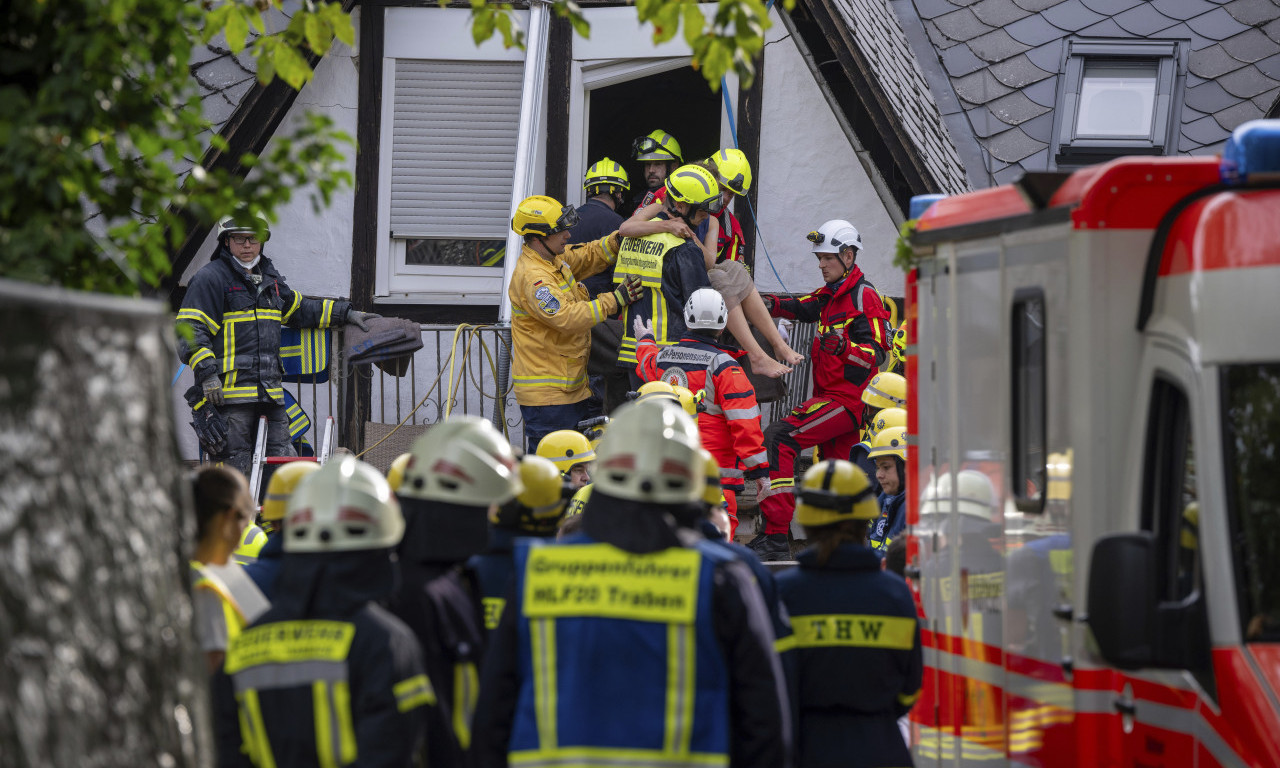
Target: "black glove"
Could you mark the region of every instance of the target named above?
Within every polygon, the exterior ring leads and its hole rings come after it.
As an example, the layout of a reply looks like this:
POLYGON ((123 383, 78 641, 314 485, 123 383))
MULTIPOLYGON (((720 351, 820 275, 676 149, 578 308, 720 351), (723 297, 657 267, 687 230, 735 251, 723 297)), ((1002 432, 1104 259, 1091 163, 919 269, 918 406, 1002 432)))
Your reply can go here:
POLYGON ((634 302, 640 298, 644 289, 639 277, 633 275, 629 277, 614 290, 612 295, 616 298, 618 308, 624 307, 634 302))
POLYGON ((211 404, 207 403, 199 409, 193 411, 193 421, 191 425, 195 431, 199 442, 209 454, 217 456, 226 448, 227 426, 225 419, 217 409, 211 404))
POLYGON ((211 405, 216 406, 220 406, 224 404, 224 396, 222 390, 222 385, 219 377, 215 374, 205 378, 201 385, 203 398, 211 405))
POLYGON ((820 348, 825 352, 832 355, 837 356, 841 355, 847 348, 847 341, 842 333, 835 331, 829 331, 822 334, 820 338, 820 348))
POLYGON ((345 322, 346 324, 355 326, 364 332, 368 332, 369 328, 366 322, 366 320, 383 317, 379 314, 359 311, 352 309, 348 311, 345 322))

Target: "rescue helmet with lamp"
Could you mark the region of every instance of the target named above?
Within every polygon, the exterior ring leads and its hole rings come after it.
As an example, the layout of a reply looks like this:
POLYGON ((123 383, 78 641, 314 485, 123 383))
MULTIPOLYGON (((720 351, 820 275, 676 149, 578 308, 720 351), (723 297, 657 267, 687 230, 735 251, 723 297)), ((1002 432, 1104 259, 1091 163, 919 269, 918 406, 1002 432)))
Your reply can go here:
POLYGON ((536 449, 536 455, 546 459, 553 463, 560 472, 567 475, 575 465, 591 462, 596 459, 596 454, 587 437, 574 430, 557 430, 546 435, 540 440, 536 449))
POLYGON ((554 235, 567 230, 579 222, 578 212, 571 205, 563 205, 553 198, 541 195, 526 197, 518 206, 511 224, 513 231, 521 235, 531 235, 545 237, 554 235))
POLYGON ((880 514, 872 486, 865 472, 852 463, 844 460, 823 460, 807 470, 797 491, 796 521, 807 527, 818 527, 850 520, 873 520, 880 514))
POLYGON ((594 480, 595 489, 615 498, 659 505, 692 503, 701 500, 706 482, 704 462, 696 421, 679 408, 673 408, 661 402, 646 400, 623 405, 615 413, 614 423, 599 446, 597 470, 594 480))
POLYGON ((384 549, 396 546, 404 535, 405 523, 399 505, 386 480, 375 468, 349 455, 327 463, 301 480, 289 501, 285 518, 284 551, 288 553, 325 553, 384 549))
POLYGON ((902 375, 891 372, 881 372, 874 375, 871 380, 864 389, 861 397, 863 402, 875 408, 905 408, 907 384, 905 379, 902 375))
POLYGON ((823 224, 816 230, 809 233, 806 237, 813 244, 811 252, 815 254, 826 253, 838 253, 843 247, 852 247, 857 252, 863 248, 859 231, 850 223, 845 220, 829 220, 823 224))
POLYGON ((675 137, 663 130, 657 129, 644 136, 635 139, 632 146, 633 159, 643 162, 663 161, 683 163, 681 147, 675 137))
POLYGON ((709 158, 710 163, 715 167, 716 175, 718 182, 738 196, 746 195, 752 184, 752 173, 749 161, 741 150, 734 148, 728 148, 721 150, 709 158))
POLYGON ((713 288, 700 288, 693 292, 685 303, 683 311, 686 327, 691 330, 720 330, 724 328, 727 322, 728 309, 722 295, 713 288))
POLYGON ((464 506, 483 507, 507 502, 522 490, 512 447, 488 420, 476 416, 463 415, 451 417, 431 428, 415 442, 411 451, 412 457, 407 467, 398 495, 402 498, 450 503, 464 506))

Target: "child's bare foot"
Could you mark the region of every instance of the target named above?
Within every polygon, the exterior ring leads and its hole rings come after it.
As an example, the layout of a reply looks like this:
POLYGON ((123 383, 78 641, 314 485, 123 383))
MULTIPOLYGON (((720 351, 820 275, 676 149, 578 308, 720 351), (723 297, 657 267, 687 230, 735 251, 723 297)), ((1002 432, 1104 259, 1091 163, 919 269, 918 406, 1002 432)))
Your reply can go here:
POLYGON ((784 345, 779 349, 774 351, 778 353, 780 360, 785 364, 794 366, 803 362, 805 358, 802 354, 798 353, 789 347, 784 345))
POLYGON ((791 368, 776 361, 764 354, 754 355, 749 355, 752 368, 755 373, 759 375, 771 378, 778 378, 790 372, 791 368))

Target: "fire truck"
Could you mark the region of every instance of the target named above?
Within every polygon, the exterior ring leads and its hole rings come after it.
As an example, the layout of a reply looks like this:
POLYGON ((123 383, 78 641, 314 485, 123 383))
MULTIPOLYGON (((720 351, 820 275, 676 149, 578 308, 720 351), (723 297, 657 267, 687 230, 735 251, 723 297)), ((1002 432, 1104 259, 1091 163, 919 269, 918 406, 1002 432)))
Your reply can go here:
POLYGON ((1255 121, 1238 128, 1218 158, 1126 157, 1071 173, 1030 173, 1014 184, 938 199, 920 217, 910 242, 915 261, 908 278, 908 574, 919 594, 926 665, 925 687, 909 718, 916 766, 1280 766, 1280 121, 1255 121))

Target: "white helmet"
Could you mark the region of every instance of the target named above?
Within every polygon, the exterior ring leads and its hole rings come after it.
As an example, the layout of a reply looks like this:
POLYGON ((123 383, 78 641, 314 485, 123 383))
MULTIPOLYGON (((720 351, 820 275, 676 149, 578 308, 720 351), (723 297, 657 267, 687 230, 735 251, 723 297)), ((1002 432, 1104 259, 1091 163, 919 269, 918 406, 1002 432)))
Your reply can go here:
POLYGON ((976 470, 962 470, 956 474, 946 473, 939 477, 936 482, 930 482, 925 489, 920 507, 920 515, 945 514, 949 508, 953 485, 956 492, 956 511, 963 515, 978 519, 984 522, 992 522, 997 502, 994 485, 986 475, 976 470))
POLYGON ((719 330, 724 328, 727 322, 727 307, 721 294, 713 288, 702 288, 693 292, 684 305, 684 316, 686 327, 692 330, 719 330))
POLYGON ((609 429, 597 450, 597 471, 593 481, 597 490, 616 498, 658 504, 674 504, 695 502, 701 499, 706 483, 704 460, 696 422, 680 408, 669 407, 655 399, 625 405, 617 410, 609 429))
POLYGON ((232 218, 226 219, 219 223, 217 233, 217 238, 220 242, 226 236, 232 234, 247 234, 256 236, 259 231, 263 232, 261 242, 265 242, 270 239, 271 234, 268 222, 263 217, 253 217, 249 219, 242 219, 238 221, 232 218))
POLYGON ((513 449, 503 436, 487 420, 474 416, 463 415, 452 417, 434 426, 416 441, 398 493, 401 498, 447 502, 466 506, 481 507, 506 503, 522 490, 513 449))
POLYGON ((382 549, 396 546, 403 536, 405 524, 399 505, 384 476, 373 467, 350 455, 327 463, 304 478, 293 493, 288 504, 283 546, 286 552, 307 553, 339 552, 382 549))
POLYGON ((857 252, 863 248, 859 232, 852 224, 845 220, 828 220, 819 229, 808 234, 807 239, 813 244, 812 253, 837 253, 843 246, 852 246, 857 252))

